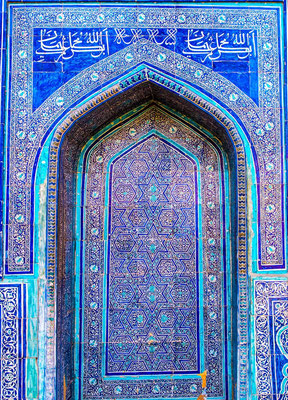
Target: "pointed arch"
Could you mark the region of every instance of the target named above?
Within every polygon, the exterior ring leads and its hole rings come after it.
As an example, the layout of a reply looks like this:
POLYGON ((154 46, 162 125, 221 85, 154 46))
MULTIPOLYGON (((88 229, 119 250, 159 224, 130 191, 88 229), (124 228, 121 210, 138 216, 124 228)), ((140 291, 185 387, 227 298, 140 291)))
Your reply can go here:
MULTIPOLYGON (((114 127, 123 122, 123 114, 130 109, 132 113, 138 113, 140 109, 146 106, 147 101, 160 102, 167 108, 166 104, 173 104, 176 110, 180 110, 186 117, 188 123, 193 123, 198 129, 217 133, 217 138, 222 144, 230 158, 230 165, 236 172, 235 176, 237 180, 237 200, 238 220, 237 225, 238 233, 238 256, 239 300, 240 304, 239 321, 240 332, 238 341, 246 344, 238 347, 240 366, 238 373, 238 384, 240 388, 246 385, 247 362, 247 325, 245 321, 248 315, 243 311, 247 305, 247 249, 246 242, 247 238, 246 215, 246 189, 247 161, 252 172, 254 167, 249 144, 245 135, 234 119, 218 105, 209 103, 207 99, 199 96, 198 92, 191 88, 157 74, 157 80, 153 78, 155 74, 155 70, 150 77, 146 67, 140 75, 143 79, 132 84, 130 90, 124 90, 125 82, 119 81, 95 96, 82 102, 59 121, 55 123, 56 127, 50 135, 48 187, 47 222, 47 275, 48 279, 47 302, 48 324, 47 328, 46 355, 48 367, 55 365, 56 333, 56 300, 57 302, 56 287, 59 283, 59 278, 64 277, 64 271, 58 268, 58 284, 56 279, 57 251, 57 204, 59 197, 58 191, 59 163, 63 162, 63 149, 69 152, 65 154, 77 159, 80 150, 93 134, 111 121, 114 127)), ((47 398, 52 398, 55 391, 55 371, 52 367, 45 383, 47 398)))

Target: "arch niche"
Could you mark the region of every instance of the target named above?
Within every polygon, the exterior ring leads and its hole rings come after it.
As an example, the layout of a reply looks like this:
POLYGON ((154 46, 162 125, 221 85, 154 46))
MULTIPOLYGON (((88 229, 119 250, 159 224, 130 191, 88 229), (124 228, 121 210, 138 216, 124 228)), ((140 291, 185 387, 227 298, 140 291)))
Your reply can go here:
POLYGON ((57 129, 50 147, 48 198, 48 309, 49 322, 46 349, 47 365, 52 365, 56 350, 56 376, 52 370, 46 385, 46 391, 52 396, 55 379, 57 398, 147 398, 169 398, 197 397, 201 391, 201 379, 196 375, 208 369, 207 390, 208 398, 232 399, 239 371, 237 364, 239 341, 237 326, 241 328, 237 302, 246 297, 246 218, 245 214, 246 194, 245 154, 243 144, 233 123, 218 110, 196 96, 194 102, 148 80, 103 102, 89 102, 77 111, 76 123, 72 118, 57 129), (238 293, 240 274, 244 283, 238 293))

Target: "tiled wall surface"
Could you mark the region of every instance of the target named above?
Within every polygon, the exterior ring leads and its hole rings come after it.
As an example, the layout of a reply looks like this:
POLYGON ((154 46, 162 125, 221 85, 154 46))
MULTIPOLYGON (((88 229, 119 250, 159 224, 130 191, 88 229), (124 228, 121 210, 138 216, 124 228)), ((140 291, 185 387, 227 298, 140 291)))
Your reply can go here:
POLYGON ((286 35, 286 4, 270 2, 204 3, 125 2, 73 3, 3 2, 1 12, 1 151, 0 155, 2 184, 1 197, 0 364, 0 399, 86 399, 196 399, 201 393, 209 399, 238 399, 285 400, 288 396, 288 323, 285 125, 287 119, 285 83, 286 35), (200 376, 205 370, 207 382, 200 376))

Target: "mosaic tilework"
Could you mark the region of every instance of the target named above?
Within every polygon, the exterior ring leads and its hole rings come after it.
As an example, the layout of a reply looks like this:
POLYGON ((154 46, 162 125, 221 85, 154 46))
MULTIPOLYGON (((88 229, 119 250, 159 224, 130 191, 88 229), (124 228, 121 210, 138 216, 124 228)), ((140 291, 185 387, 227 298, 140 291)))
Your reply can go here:
POLYGON ((286 400, 288 391, 288 378, 287 374, 288 362, 287 342, 288 320, 288 288, 287 281, 280 280, 260 281, 255 281, 255 325, 256 347, 257 389, 260 394, 259 399, 275 399, 286 400))
MULTIPOLYGON (((180 88, 183 94, 203 107, 206 107, 225 123, 230 134, 237 145, 237 154, 239 166, 238 169, 239 206, 239 230, 241 233, 239 240, 239 267, 240 291, 239 293, 241 305, 240 322, 240 339, 241 346, 239 349, 241 355, 239 371, 240 375, 239 387, 241 396, 245 398, 247 394, 247 382, 246 378, 247 368, 247 312, 245 311, 247 306, 246 279, 246 257, 245 220, 246 216, 245 201, 245 186, 246 188, 245 173, 244 154, 242 146, 236 131, 232 123, 227 120, 219 111, 213 109, 207 104, 201 100, 191 92, 185 91, 180 88)), ((48 248, 52 250, 49 251, 48 266, 48 274, 50 281, 48 286, 49 300, 49 305, 48 309, 50 325, 48 326, 49 332, 53 332, 55 328, 54 325, 54 283, 55 247, 55 201, 56 197, 55 192, 54 177, 57 173, 57 154, 61 137, 70 124, 70 120, 63 123, 56 132, 50 159, 51 178, 50 194, 49 217, 48 226, 52 226, 48 230, 48 248)), ((49 380, 49 386, 48 394, 53 390, 53 369, 54 361, 53 350, 53 336, 49 335, 49 346, 47 354, 47 364, 51 369, 51 381, 49 380)), ((117 92, 117 87, 114 87, 112 91, 100 97, 96 96, 94 100, 87 105, 85 104, 81 109, 80 113, 75 114, 76 120, 82 112, 84 114, 95 104, 102 101, 105 97, 117 92)), ((158 76, 154 74, 155 79, 158 76)))
MULTIPOLYGON (((236 148, 238 188, 238 262, 239 308, 237 317, 238 331, 237 399, 256 399, 287 400, 288 382, 287 329, 287 285, 282 281, 259 274, 255 286, 255 325, 249 325, 247 271, 274 273, 285 269, 285 222, 283 150, 281 111, 282 58, 280 42, 283 38, 280 7, 222 5, 218 7, 202 6, 157 7, 114 5, 110 6, 36 5, 25 6, 10 5, 9 12, 11 34, 8 45, 7 132, 6 196, 4 229, 5 245, 5 271, 9 282, 23 274, 33 281, 38 272, 38 244, 33 242, 33 231, 38 217, 34 211, 39 189, 35 184, 34 175, 43 169, 37 163, 45 140, 55 127, 49 157, 47 237, 47 302, 44 306, 46 337, 39 340, 39 370, 44 369, 46 391, 33 392, 25 380, 24 365, 17 354, 24 355, 25 327, 15 320, 24 316, 25 291, 20 284, 1 284, 0 292, 1 322, 1 338, 9 320, 9 345, 1 341, 1 398, 27 398, 55 399, 56 277, 57 226, 56 222, 58 158, 60 143, 75 121, 104 102, 142 82, 149 81, 173 92, 204 109, 226 127, 236 148), (250 180, 246 168, 248 147, 252 147, 257 181, 252 183, 258 189, 252 204, 259 221, 253 221, 252 232, 246 237, 246 223, 252 217, 246 213, 246 201, 250 202, 250 180), (252 236, 258 240, 251 265, 246 246, 252 236), (255 354, 249 350, 250 336, 256 334, 255 354), (13 361, 9 360, 9 370, 2 350, 11 352, 13 361), (245 135, 251 145, 242 145, 245 135), (10 308, 5 308, 9 297, 11 301, 10 308)), ((83 338, 99 338, 96 346, 83 345, 83 389, 85 398, 141 398, 145 396, 175 398, 197 397, 201 390, 199 377, 193 376, 206 365, 210 366, 207 385, 208 396, 225 396, 226 383, 221 374, 230 370, 219 363, 230 340, 217 344, 209 342, 205 350, 195 323, 195 314, 205 333, 213 323, 205 313, 201 324, 201 307, 196 307, 201 290, 210 292, 224 280, 203 260, 205 280, 196 280, 199 269, 197 261, 197 208, 187 227, 182 224, 186 214, 177 205, 172 193, 173 177, 168 185, 159 167, 149 182, 143 176, 130 190, 121 192, 120 197, 135 193, 132 203, 137 199, 150 204, 144 212, 125 204, 117 215, 105 214, 103 204, 92 210, 98 200, 90 192, 92 228, 87 230, 91 246, 104 231, 103 215, 111 216, 112 251, 100 246, 99 261, 110 255, 111 281, 102 274, 109 265, 95 264, 91 253, 85 255, 85 291, 82 298, 85 316, 83 338), (187 253, 193 260, 193 267, 186 265, 187 276, 178 276, 180 261, 175 247, 166 245, 167 231, 171 229, 196 230, 187 253), (192 315, 189 327, 181 326, 182 300, 175 300, 173 289, 178 282, 175 275, 190 285, 188 301, 192 315), (170 215, 174 227, 163 226, 162 212, 170 186, 169 211, 172 203, 177 216, 170 215), (174 275, 161 275, 160 262, 167 254, 177 260, 174 275), (132 246, 133 261, 122 262, 123 245, 131 245, 137 234, 140 240, 132 246), (150 197, 160 193, 162 209, 153 210, 150 197), (154 381, 145 379, 150 369, 155 377, 160 370, 164 376, 154 381), (106 319, 108 325, 107 340, 103 340, 102 321, 106 319), (187 359, 183 359, 177 344, 188 347, 187 359), (173 342, 174 328, 187 339, 173 342), (165 377, 172 372, 186 377, 174 381, 165 377), (147 234, 149 225, 152 241, 144 242, 141 235, 147 234), (108 380, 124 375, 131 383, 108 380), (174 312, 173 328, 163 326, 174 312), (166 351, 166 370, 158 361, 166 351), (105 299, 110 307, 98 317, 98 309, 102 311, 105 299), (131 380, 134 373, 141 376, 141 383, 131 380), (150 300, 154 298, 160 302, 154 309, 150 300), (134 315, 145 304, 146 313, 134 315), (132 329, 128 305, 132 307, 133 318, 132 329), (114 324, 124 332, 120 339, 114 324), (120 277, 126 279, 126 287, 119 283, 120 277), (171 308, 162 312, 166 300, 171 308), (132 341, 128 340, 130 329, 134 332, 132 341), (117 230, 122 232, 121 241, 116 236, 117 230), (119 268, 126 268, 123 276, 118 272, 119 268), (150 224, 157 213, 157 223, 150 224), (134 362, 126 361, 132 353, 134 362), (144 254, 147 268, 145 275, 144 254), (140 344, 134 340, 140 336, 140 344)), ((100 190, 103 202, 107 192, 116 208, 122 203, 113 191, 114 184, 132 184, 124 165, 125 177, 117 177, 100 190)), ((196 185, 198 168, 190 154, 184 154, 196 170, 189 201, 194 202, 202 196, 201 185, 196 185)), ((168 131, 176 122, 159 129, 168 141, 168 152, 177 158, 180 153, 171 144, 178 134, 168 131)), ((226 315, 218 303, 213 310, 217 315, 214 328, 220 338, 224 336, 218 314, 226 315)), ((108 160, 97 161, 91 156, 91 168, 102 166, 103 177, 108 171, 108 160)), ((144 125, 157 142, 163 140, 155 130, 155 125, 144 125)), ((103 157, 107 152, 101 146, 93 149, 95 157, 103 157)), ((202 252, 209 255, 209 244, 204 241, 202 252)), ((122 156, 109 167, 119 166, 126 156, 122 156)), ((120 152, 124 141, 110 151, 120 152)), ((139 150, 137 146, 129 152, 129 157, 139 150)), ((37 341, 37 335, 31 334, 31 343, 37 341)), ((129 133, 131 141, 141 137, 129 133)), ((221 298, 225 295, 220 289, 216 292, 221 298)), ((199 159, 194 148, 190 152, 199 159)), ((183 149, 192 145, 184 143, 183 149)))
MULTIPOLYGON (((55 27, 51 29, 34 28, 33 65, 35 80, 34 86, 33 107, 37 108, 50 94, 83 68, 83 65, 88 66, 113 54, 120 50, 138 42, 144 40, 174 51, 209 67, 214 69, 235 84, 256 102, 258 102, 257 39, 257 31, 252 29, 241 30, 231 29, 195 29, 181 28, 181 24, 185 25, 186 15, 180 14, 177 19, 177 27, 164 28, 160 27, 154 27, 142 28, 141 24, 132 28, 127 27, 115 28, 81 28, 61 28, 55 27), (227 74, 227 66, 231 70, 231 65, 238 69, 238 74, 227 74), (49 86, 45 85, 46 72, 50 72, 49 86), (254 75, 255 79, 249 82, 249 77, 254 75), (55 64, 51 72, 51 63, 55 64)), ((133 56, 128 53, 126 57, 127 63, 131 62, 133 56)), ((124 15, 119 15, 118 19, 120 23, 125 21, 124 15)), ((87 19, 87 16, 81 15, 79 19, 87 19)), ((143 15, 137 19, 145 18, 145 13, 143 15)))
POLYGON ((159 373, 164 370, 168 373, 183 372, 187 369, 199 372, 197 346, 199 331, 197 324, 197 282, 194 269, 196 264, 196 229, 195 216, 197 212, 196 187, 197 178, 192 160, 178 153, 166 142, 153 135, 127 154, 115 161, 110 171, 110 192, 109 204, 112 212, 108 217, 111 221, 108 228, 108 233, 112 238, 109 242, 108 261, 109 281, 107 281, 107 296, 108 308, 106 317, 108 326, 106 360, 106 373, 110 375, 143 374, 159 373), (118 319, 124 327, 123 332, 119 335, 118 319), (174 326, 177 318, 182 321, 182 325, 174 326), (184 323, 183 316, 191 322, 184 323), (164 359, 159 362, 160 353, 164 359), (131 355, 128 362, 127 354, 131 355), (194 272, 194 277, 188 276, 194 272), (182 271, 183 276, 177 274, 182 271), (136 342, 133 346, 133 337, 136 342))
MULTIPOLYGON (((239 299, 241 306, 239 318, 240 333, 239 360, 239 391, 241 398, 246 398, 247 394, 247 381, 246 377, 247 371, 248 354, 247 341, 247 314, 246 267, 246 230, 245 226, 246 222, 246 190, 245 156, 242 143, 234 126, 221 112, 214 108, 206 102, 201 100, 198 96, 178 85, 177 90, 188 99, 213 113, 217 119, 222 120, 237 147, 238 169, 238 180, 239 197, 238 201, 239 207, 239 283, 240 287, 239 292, 239 299)), ((56 195, 55 191, 54 178, 57 174, 59 145, 62 136, 70 126, 71 122, 87 112, 96 105, 113 95, 119 90, 119 87, 115 86, 103 95, 97 96, 89 104, 84 104, 80 110, 76 112, 72 119, 67 120, 56 130, 49 163, 51 172, 51 186, 49 187, 50 197, 50 205, 48 205, 48 246, 49 250, 48 257, 48 274, 49 278, 48 293, 49 332, 53 333, 55 328, 54 315, 54 285, 55 277, 54 273, 55 267, 55 205, 56 195)), ((49 334, 49 344, 48 351, 46 356, 47 364, 51 369, 51 376, 49 373, 49 388, 48 393, 53 393, 53 367, 54 363, 53 342, 53 335, 49 334)), ((143 79, 147 78, 147 73, 153 80, 163 82, 164 78, 145 69, 143 79)), ((128 86, 131 82, 135 82, 135 78, 139 79, 143 76, 139 74, 128 79, 121 84, 128 86)), ((174 85, 173 81, 165 80, 167 87, 173 89, 174 85)))
POLYGON ((228 366, 222 361, 228 357, 226 344, 223 348, 224 332, 222 302, 226 300, 221 288, 227 263, 223 253, 225 227, 221 210, 225 195, 220 188, 221 165, 217 153, 212 146, 194 133, 159 111, 152 109, 126 125, 94 148, 90 156, 87 171, 87 200, 85 244, 85 289, 84 344, 84 398, 101 396, 132 397, 151 397, 181 397, 199 390, 199 379, 194 375, 207 367, 210 372, 207 391, 209 397, 217 396, 225 398, 226 385, 223 381, 222 370, 228 366), (203 340, 210 345, 203 353, 203 340), (199 242, 199 235, 203 235, 203 247, 199 242), (142 376, 141 385, 134 379, 142 376), (157 384, 152 381, 160 374, 157 384), (117 382, 117 377, 124 377, 121 382, 117 382), (108 227, 103 223, 108 218, 108 227), (199 217, 202 221, 199 229, 199 217), (204 293, 207 298, 201 299, 204 293))
POLYGON ((193 15, 189 8, 163 9, 161 13, 163 18, 156 22, 165 30, 173 28, 182 29, 208 29, 212 24, 218 31, 214 33, 219 35, 224 23, 225 27, 240 34, 255 31, 257 48, 258 66, 263 73, 259 74, 259 105, 255 104, 247 95, 228 80, 210 68, 171 50, 163 45, 144 37, 127 45, 122 43, 121 49, 85 69, 56 91, 33 112, 33 80, 30 72, 33 61, 34 48, 27 38, 33 37, 33 29, 49 29, 75 28, 84 22, 93 29, 118 28, 142 24, 145 29, 153 28, 158 10, 151 8, 138 8, 136 13, 134 8, 103 8, 100 14, 92 12, 87 8, 71 8, 60 11, 56 8, 34 7, 22 9, 15 7, 12 11, 15 26, 12 49, 13 55, 11 91, 11 106, 20 112, 11 115, 11 130, 10 141, 11 149, 25 147, 25 152, 17 155, 12 151, 10 157, 11 170, 9 177, 14 180, 10 182, 10 204, 7 219, 11 227, 8 234, 7 247, 11 241, 11 251, 6 261, 6 272, 31 272, 31 263, 30 254, 33 248, 29 226, 31 193, 25 182, 31 181, 34 169, 27 169, 27 160, 34 160, 37 155, 38 145, 53 122, 78 99, 93 91, 143 62, 174 74, 200 88, 219 100, 236 115, 254 145, 259 170, 258 177, 261 190, 259 190, 259 220, 261 235, 258 239, 259 243, 259 268, 276 268, 283 269, 283 228, 281 180, 282 160, 274 149, 281 148, 280 120, 279 73, 278 15, 277 10, 237 9, 230 10, 193 8, 193 15), (123 22, 120 17, 125 9, 125 17, 123 22))
POLYGON ((0 372, 0 386, 1 400, 15 400, 24 397, 25 373, 25 363, 24 359, 25 355, 25 326, 26 322, 25 317, 26 312, 25 307, 25 286, 14 284, 0 284, 0 313, 1 317, 0 322, 1 354, 0 363, 1 361, 0 372))

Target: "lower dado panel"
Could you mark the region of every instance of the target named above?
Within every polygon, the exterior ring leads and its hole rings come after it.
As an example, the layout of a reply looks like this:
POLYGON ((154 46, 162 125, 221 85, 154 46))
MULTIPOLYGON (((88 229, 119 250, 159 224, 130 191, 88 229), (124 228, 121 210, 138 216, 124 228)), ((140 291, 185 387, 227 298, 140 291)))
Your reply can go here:
POLYGON ((0 396, 1 400, 26 399, 25 391, 26 377, 26 291, 26 284, 8 284, 0 284, 0 313, 1 317, 0 324, 0 353, 1 357, 0 382, 0 396))
POLYGON ((261 280, 257 279, 254 283, 255 307, 254 305, 255 321, 255 350, 256 374, 255 391, 259 394, 261 399, 270 400, 287 400, 288 396, 288 284, 287 279, 283 280, 261 280))
MULTIPOLYGON (((256 374, 252 381, 253 386, 251 399, 272 400, 286 400, 288 389, 288 291, 288 284, 286 279, 268 280, 258 278, 253 283, 254 303, 251 310, 254 315, 254 322, 252 326, 255 336, 255 345, 251 349, 251 366, 256 365, 256 374)), ((26 313, 26 288, 28 297, 35 296, 30 287, 24 284, 8 284, 0 284, 0 308, 1 316, 0 333, 1 343, 0 396, 1 400, 35 399, 39 398, 37 394, 37 376, 35 368, 31 365, 29 355, 26 351, 27 340, 37 342, 37 333, 28 323, 28 333, 26 337, 26 319, 32 313, 30 308, 26 313), (29 380, 31 385, 26 386, 29 380)), ((190 398, 194 398, 192 392, 190 398)))

